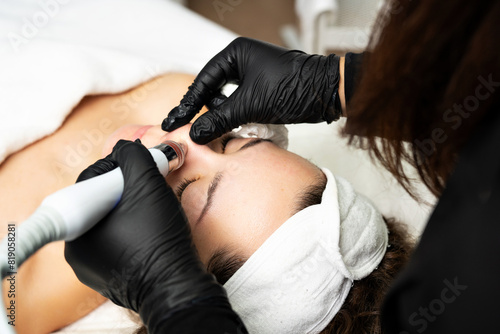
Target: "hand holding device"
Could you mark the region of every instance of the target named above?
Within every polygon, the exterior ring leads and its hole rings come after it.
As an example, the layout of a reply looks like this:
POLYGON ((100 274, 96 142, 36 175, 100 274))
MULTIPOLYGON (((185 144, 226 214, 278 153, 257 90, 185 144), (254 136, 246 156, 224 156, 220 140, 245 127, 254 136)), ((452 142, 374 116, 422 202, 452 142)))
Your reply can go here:
POLYGON ((73 241, 65 243, 65 258, 72 267, 80 281, 107 297, 117 304, 139 312, 149 331, 153 333, 165 319, 179 309, 196 305, 197 301, 221 301, 229 305, 224 290, 204 268, 197 255, 190 236, 190 230, 181 207, 171 188, 167 184, 147 149, 139 143, 119 140, 110 156, 97 162, 81 174, 79 180, 99 175, 117 166, 121 168, 124 179, 124 191, 120 201, 113 211, 86 233, 73 241))
POLYGON ((252 122, 258 123, 277 124, 331 122, 338 119, 341 113, 340 101, 337 94, 339 79, 339 57, 334 55, 324 56, 307 54, 301 51, 286 49, 260 41, 239 37, 208 62, 198 75, 178 106, 174 108, 163 122, 162 129, 166 131, 172 131, 188 122, 199 112, 203 105, 211 105, 214 99, 218 100, 215 107, 196 120, 190 130, 191 139, 200 144, 204 144, 241 125, 252 122), (239 85, 235 92, 225 100, 221 100, 220 91, 226 83, 235 83, 239 85))

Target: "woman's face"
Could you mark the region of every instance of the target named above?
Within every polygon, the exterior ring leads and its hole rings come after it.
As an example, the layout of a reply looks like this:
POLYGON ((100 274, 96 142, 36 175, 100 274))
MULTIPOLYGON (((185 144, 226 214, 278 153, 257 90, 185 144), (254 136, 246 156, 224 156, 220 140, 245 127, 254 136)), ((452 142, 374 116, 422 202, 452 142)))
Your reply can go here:
POLYGON ((202 261, 206 264, 213 254, 222 249, 232 251, 245 258, 249 258, 277 228, 295 213, 299 198, 307 187, 317 183, 319 178, 323 177, 320 169, 306 160, 265 140, 222 137, 206 145, 198 145, 191 141, 189 135, 190 124, 166 134, 159 126, 150 127, 128 126, 120 129, 111 136, 105 148, 105 154, 109 153, 119 138, 133 140, 139 137, 146 147, 152 147, 167 139, 182 143, 187 146, 187 154, 183 166, 166 177, 167 182, 178 195, 191 227, 193 239, 202 261))

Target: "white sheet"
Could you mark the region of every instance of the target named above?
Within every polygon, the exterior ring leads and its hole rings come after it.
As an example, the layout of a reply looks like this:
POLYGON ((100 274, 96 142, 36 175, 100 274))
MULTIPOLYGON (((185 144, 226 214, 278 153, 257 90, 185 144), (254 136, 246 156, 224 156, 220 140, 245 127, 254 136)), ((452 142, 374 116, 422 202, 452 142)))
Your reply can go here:
POLYGON ((10 154, 53 132, 60 126, 67 115, 84 95, 120 92, 158 75, 172 70, 196 74, 209 59, 227 45, 236 35, 175 3, 164 0, 1 0, 0 5, 0 105, 0 163, 10 154))

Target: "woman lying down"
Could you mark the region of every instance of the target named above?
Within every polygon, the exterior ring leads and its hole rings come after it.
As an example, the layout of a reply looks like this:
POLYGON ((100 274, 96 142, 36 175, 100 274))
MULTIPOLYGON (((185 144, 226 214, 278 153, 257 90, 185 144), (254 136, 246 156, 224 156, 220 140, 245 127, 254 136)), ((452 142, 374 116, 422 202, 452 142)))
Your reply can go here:
MULTIPOLYGON (((158 126, 143 126, 156 123, 165 117, 164 112, 175 106, 194 77, 181 74, 167 74, 122 94, 107 96, 97 96, 84 99, 58 131, 8 158, 0 167, 0 183, 11 192, 0 204, 6 222, 25 220, 47 195, 74 182, 81 171, 111 150, 119 139, 134 140, 139 138, 144 146, 151 147, 167 139, 185 143, 188 152, 183 167, 167 176, 166 181, 175 192, 185 212, 199 257, 206 268, 225 288, 232 306, 242 319, 250 333, 380 333, 379 310, 385 293, 396 275, 408 259, 411 245, 403 228, 391 220, 385 220, 369 201, 356 193, 348 182, 284 149, 275 135, 268 138, 243 138, 237 133, 229 134, 200 147, 189 139, 189 124, 168 134, 158 126), (37 159, 37 167, 29 163, 35 155, 37 159)), ((16 327, 17 333, 50 333, 78 320, 105 302, 105 298, 79 282, 64 258, 64 243, 47 244, 18 270, 18 317, 16 327)))

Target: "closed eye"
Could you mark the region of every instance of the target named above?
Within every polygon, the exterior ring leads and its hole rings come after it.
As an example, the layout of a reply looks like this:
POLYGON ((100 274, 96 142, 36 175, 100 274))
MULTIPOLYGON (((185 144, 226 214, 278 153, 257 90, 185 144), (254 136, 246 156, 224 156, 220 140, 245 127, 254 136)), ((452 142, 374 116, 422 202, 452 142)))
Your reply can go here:
POLYGON ((222 136, 220 141, 221 149, 222 153, 225 153, 225 150, 228 143, 233 139, 237 138, 235 134, 231 132, 230 132, 222 136))
POLYGON ((181 200, 182 196, 182 195, 185 190, 189 185, 197 180, 198 179, 195 178, 191 179, 184 179, 181 183, 177 188, 175 194, 176 192, 176 196, 179 198, 179 202, 181 200))

